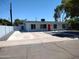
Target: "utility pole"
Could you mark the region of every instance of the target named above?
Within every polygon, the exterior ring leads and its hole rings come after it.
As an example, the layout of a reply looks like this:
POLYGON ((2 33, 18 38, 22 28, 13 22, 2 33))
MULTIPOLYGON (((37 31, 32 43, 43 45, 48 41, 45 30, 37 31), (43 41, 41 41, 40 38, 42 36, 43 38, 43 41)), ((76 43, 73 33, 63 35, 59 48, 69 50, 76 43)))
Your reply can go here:
POLYGON ((11 26, 14 24, 11 22, 13 22, 12 17, 12 1, 10 0, 10 14, 11 26))

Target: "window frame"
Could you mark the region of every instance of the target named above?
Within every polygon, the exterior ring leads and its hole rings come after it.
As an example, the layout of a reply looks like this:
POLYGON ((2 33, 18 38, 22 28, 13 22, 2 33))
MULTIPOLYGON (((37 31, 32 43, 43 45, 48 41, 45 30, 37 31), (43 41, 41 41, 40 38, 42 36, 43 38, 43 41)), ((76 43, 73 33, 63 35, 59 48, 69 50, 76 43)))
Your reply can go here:
POLYGON ((31 30, 32 30, 36 29, 36 24, 31 24, 31 30))
POLYGON ((40 29, 47 29, 47 24, 40 24, 40 29))
POLYGON ((55 24, 53 25, 54 29, 57 29, 57 24, 55 24))

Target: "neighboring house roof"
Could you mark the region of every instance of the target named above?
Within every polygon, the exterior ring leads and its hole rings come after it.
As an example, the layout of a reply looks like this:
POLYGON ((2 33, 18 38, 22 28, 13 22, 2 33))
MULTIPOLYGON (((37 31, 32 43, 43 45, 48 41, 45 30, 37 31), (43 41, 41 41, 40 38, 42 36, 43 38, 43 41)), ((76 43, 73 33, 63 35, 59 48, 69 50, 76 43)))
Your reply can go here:
POLYGON ((49 21, 26 21, 23 23, 51 23, 55 24, 57 23, 61 23, 63 22, 59 22, 49 21))

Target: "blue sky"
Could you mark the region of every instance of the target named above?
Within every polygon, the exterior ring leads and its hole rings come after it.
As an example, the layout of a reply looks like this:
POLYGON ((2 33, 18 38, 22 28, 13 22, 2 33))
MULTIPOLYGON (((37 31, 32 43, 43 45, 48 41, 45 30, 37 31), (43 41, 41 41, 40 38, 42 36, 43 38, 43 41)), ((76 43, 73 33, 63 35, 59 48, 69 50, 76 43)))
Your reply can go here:
MULTIPOLYGON (((36 19, 39 20, 42 18, 46 19, 46 21, 53 21, 54 20, 53 16, 54 12, 54 10, 58 4, 59 5, 61 2, 61 0, 12 0, 13 16, 13 19, 19 18, 20 19, 25 19, 33 21, 36 19)), ((10 0, 0 0, 0 18, 5 18, 10 19, 9 12, 9 4, 10 0)))

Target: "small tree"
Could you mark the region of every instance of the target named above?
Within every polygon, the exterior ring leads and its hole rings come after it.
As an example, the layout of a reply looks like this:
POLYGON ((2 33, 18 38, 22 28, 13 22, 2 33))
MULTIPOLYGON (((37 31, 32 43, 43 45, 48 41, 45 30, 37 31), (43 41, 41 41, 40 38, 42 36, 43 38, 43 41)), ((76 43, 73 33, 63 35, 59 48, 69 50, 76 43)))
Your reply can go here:
POLYGON ((0 25, 6 25, 11 26, 11 22, 5 19, 0 19, 0 25))
POLYGON ((72 18, 74 19, 70 19, 66 21, 66 25, 67 24, 69 29, 75 30, 79 30, 79 25, 78 27, 79 23, 79 19, 77 18, 72 18))
POLYGON ((23 21, 19 19, 15 19, 14 24, 14 25, 19 26, 17 25, 23 24, 23 21))

